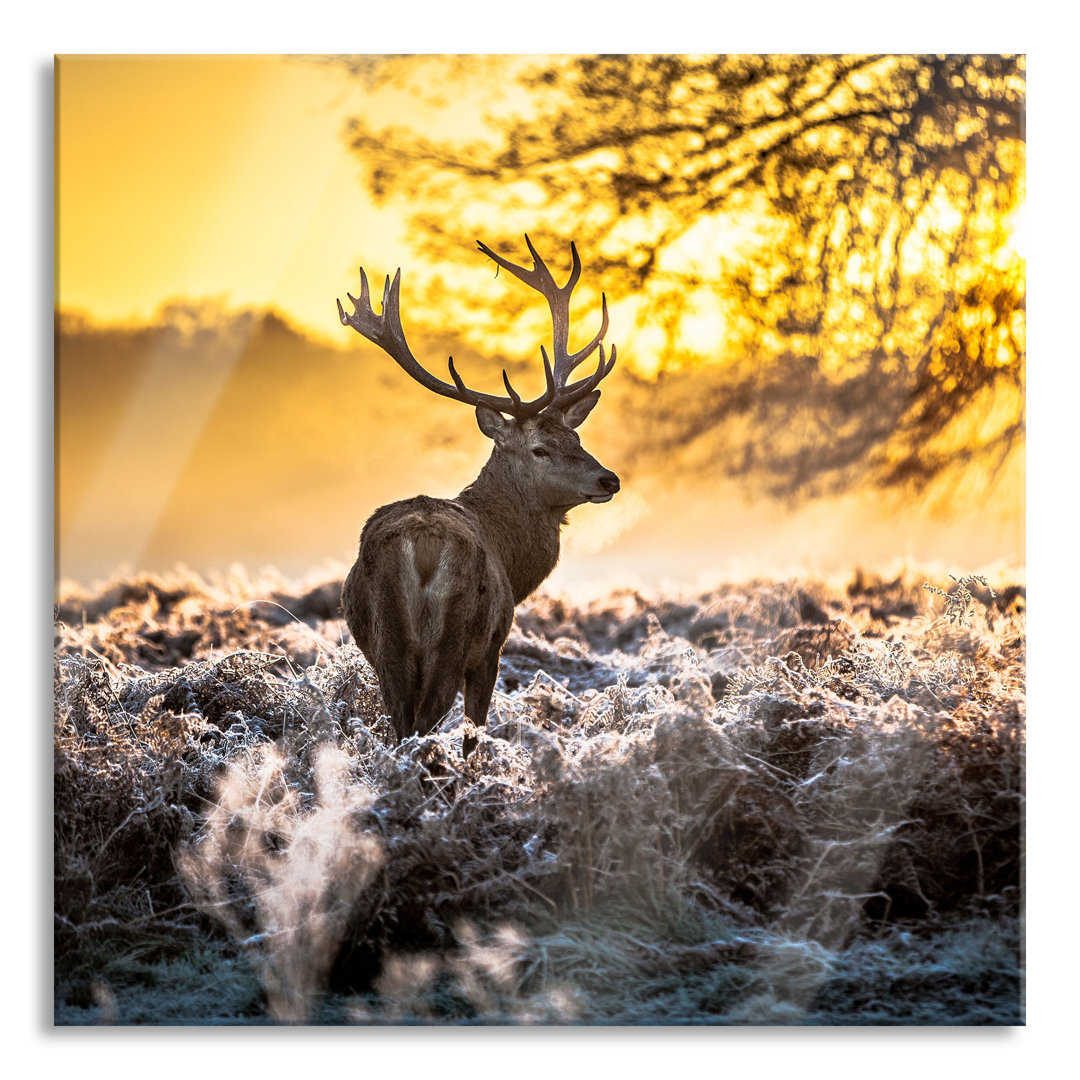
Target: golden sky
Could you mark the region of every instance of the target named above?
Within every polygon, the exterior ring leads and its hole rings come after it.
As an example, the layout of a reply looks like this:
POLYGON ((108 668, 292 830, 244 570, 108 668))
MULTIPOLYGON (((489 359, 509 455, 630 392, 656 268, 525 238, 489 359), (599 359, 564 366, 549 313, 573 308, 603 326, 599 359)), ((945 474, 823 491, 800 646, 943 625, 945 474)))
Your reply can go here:
MULTIPOLYGON (((56 305, 106 326, 152 323, 165 302, 217 300, 222 312, 274 308, 327 353, 291 364, 285 344, 254 403, 259 361, 243 334, 210 366, 176 388, 176 355, 163 350, 146 364, 137 383, 103 401, 93 397, 93 372, 58 416, 57 575, 87 581, 126 567, 161 570, 180 562, 202 569, 273 564, 290 573, 352 558, 362 521, 381 502, 414 494, 453 495, 473 477, 490 449, 461 405, 433 400, 394 370, 388 375, 401 406, 383 408, 368 363, 394 367, 338 324, 334 299, 358 288, 358 265, 363 262, 377 291, 383 274, 403 266, 403 314, 408 330, 409 260, 406 207, 371 202, 343 130, 353 114, 422 128, 436 114, 440 135, 474 136, 485 111, 523 107, 513 91, 492 101, 489 80, 431 115, 406 87, 368 91, 339 66, 282 57, 64 56, 56 60, 56 305), (349 392, 317 383, 322 363, 349 381, 349 392)), ((891 517, 874 491, 792 509, 747 499, 737 485, 700 489, 692 476, 640 475, 611 505, 574 511, 552 587, 665 579, 687 582, 802 566, 827 570, 900 558, 935 559, 963 573, 998 559, 1023 562, 1023 454, 1006 472, 1004 494, 960 522, 936 523, 916 512, 891 517)), ((645 374, 656 369, 660 339, 649 325, 633 326, 634 297, 609 297, 613 339, 623 360, 645 374)), ((666 256, 694 262, 746 233, 711 218, 688 232, 666 256)), ((608 410, 582 431, 586 446, 619 472, 618 386, 611 388, 608 410)), ((477 296, 496 313, 508 286, 478 260, 477 296)), ((714 340, 720 329, 715 310, 690 313, 686 328, 714 340)), ((551 260, 558 276, 566 273, 564 251, 551 260)))
POLYGON ((312 332, 330 338, 338 329, 334 299, 349 283, 359 255, 393 258, 400 222, 391 215, 374 211, 358 180, 358 171, 342 137, 344 118, 363 107, 363 90, 340 70, 305 61, 273 57, 65 57, 57 60, 57 301, 63 308, 84 310, 99 320, 148 319, 166 298, 220 296, 229 306, 276 306, 312 332))

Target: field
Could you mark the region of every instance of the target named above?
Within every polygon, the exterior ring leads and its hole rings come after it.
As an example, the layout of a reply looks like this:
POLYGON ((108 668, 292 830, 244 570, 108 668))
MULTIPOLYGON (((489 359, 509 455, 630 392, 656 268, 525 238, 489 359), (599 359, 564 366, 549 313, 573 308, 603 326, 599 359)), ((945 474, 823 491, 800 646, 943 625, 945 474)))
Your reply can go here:
POLYGON ((461 701, 434 734, 394 746, 374 676, 337 615, 340 579, 305 585, 241 574, 208 582, 193 575, 121 579, 95 593, 62 587, 55 608, 55 1023, 60 1024, 1023 1024, 1023 856, 1026 593, 1014 580, 856 574, 849 582, 753 581, 675 597, 622 591, 587 604, 541 595, 522 605, 505 651, 488 727, 471 759, 461 762, 461 701))

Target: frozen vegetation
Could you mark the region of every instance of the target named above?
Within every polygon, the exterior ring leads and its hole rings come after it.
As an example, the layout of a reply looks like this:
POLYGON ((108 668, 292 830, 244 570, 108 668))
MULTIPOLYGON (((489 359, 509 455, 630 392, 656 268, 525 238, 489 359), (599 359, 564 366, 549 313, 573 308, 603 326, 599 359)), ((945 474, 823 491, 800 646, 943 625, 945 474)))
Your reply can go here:
POLYGON ((843 587, 814 581, 749 582, 676 598, 624 591, 584 606, 543 595, 521 606, 504 654, 488 727, 472 757, 463 764, 461 701, 433 734, 394 745, 374 677, 337 614, 340 580, 302 588, 277 580, 137 577, 92 594, 61 588, 55 614, 55 1019, 58 1024, 126 1023, 1022 1024, 1025 588, 1007 581, 902 576, 891 581, 860 573, 843 587))

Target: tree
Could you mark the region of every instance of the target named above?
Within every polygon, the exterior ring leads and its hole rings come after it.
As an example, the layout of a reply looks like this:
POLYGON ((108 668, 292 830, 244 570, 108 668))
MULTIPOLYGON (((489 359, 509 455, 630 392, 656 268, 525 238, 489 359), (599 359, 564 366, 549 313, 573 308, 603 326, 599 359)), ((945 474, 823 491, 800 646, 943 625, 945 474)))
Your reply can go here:
POLYGON ((1025 193, 1024 58, 996 56, 641 56, 568 57, 537 66, 520 80, 532 96, 530 113, 496 121, 489 140, 468 143, 355 121, 350 136, 376 198, 408 198, 423 246, 443 260, 462 257, 461 234, 482 224, 493 247, 510 248, 526 229, 541 251, 573 236, 589 257, 589 271, 610 296, 637 296, 636 323, 656 362, 638 366, 642 376, 666 371, 681 405, 655 432, 664 445, 706 439, 715 467, 756 478, 778 494, 838 488, 868 477, 883 488, 919 487, 957 468, 998 469, 1024 440, 1025 263, 1010 239, 1025 193), (722 245, 735 229, 743 242, 722 245))

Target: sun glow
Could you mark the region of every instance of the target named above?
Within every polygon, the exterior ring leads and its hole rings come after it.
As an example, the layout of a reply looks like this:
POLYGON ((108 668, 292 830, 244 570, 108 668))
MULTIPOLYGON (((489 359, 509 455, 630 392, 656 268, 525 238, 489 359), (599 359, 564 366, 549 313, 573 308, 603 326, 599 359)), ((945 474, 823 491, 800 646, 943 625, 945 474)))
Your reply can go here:
MULTIPOLYGON (((735 543, 760 556, 767 530, 780 551, 793 541, 770 517, 733 534, 731 499, 767 502, 772 467, 791 468, 803 442, 809 467, 867 421, 875 429, 896 377, 920 363, 932 332, 941 342, 926 371, 946 395, 963 389, 964 366, 1014 378, 1015 394, 984 401, 940 453, 947 458, 964 439, 990 439, 1022 410, 1025 317, 1022 304, 1026 231, 1021 137, 1002 139, 980 179, 957 163, 924 176, 902 155, 891 164, 864 140, 859 159, 842 160, 849 136, 824 120, 828 103, 809 116, 804 147, 815 161, 738 186, 737 154, 705 149, 705 135, 665 145, 642 102, 619 112, 612 136, 586 111, 570 109, 561 127, 529 127, 557 95, 558 77, 529 90, 514 77, 526 63, 570 70, 580 58, 468 56, 336 58, 246 56, 71 56, 56 63, 57 534, 62 572, 84 580, 117 568, 273 563, 293 573, 323 559, 351 558, 362 520, 380 503, 414 494, 452 495, 472 479, 490 448, 460 407, 422 391, 375 347, 340 325, 333 300, 357 289, 363 264, 378 305, 383 278, 402 268, 401 319, 417 358, 443 379, 449 353, 468 385, 498 393, 503 366, 518 391, 532 397, 544 387, 539 348, 552 342, 550 314, 541 298, 490 265, 473 242, 490 242, 515 263, 530 265, 522 234, 529 232, 560 284, 570 275, 569 239, 576 239, 584 268, 572 311, 571 349, 595 334, 604 289, 619 362, 584 441, 627 481, 616 501, 575 513, 567 549, 585 573, 621 551, 643 565, 685 545, 686 561, 712 564, 735 543), (528 138, 506 149, 488 116, 524 118, 528 138), (650 129, 636 178, 625 153, 638 123, 650 129), (860 202, 836 198, 867 162, 870 193, 860 202), (559 163, 566 131, 584 139, 581 157, 559 163), (949 296, 964 300, 944 322, 938 317, 949 296), (735 486, 717 496, 718 475, 735 486)), ((1022 558, 1022 502, 1010 485, 996 490, 1009 516, 990 543, 1022 558)), ((672 118, 703 107, 718 85, 704 76, 681 94, 672 118)), ((770 120, 752 139, 754 155, 790 140, 770 120)), ((845 453, 857 486, 869 460, 866 446, 845 453)), ((761 87, 763 107, 778 106, 776 79, 761 87)), ((890 72, 866 69, 861 94, 890 72)), ((828 85, 829 60, 805 91, 828 85)), ((932 535, 918 508, 905 517, 932 535)))
POLYGON ((1026 260, 1027 244, 1028 240, 1027 227, 1026 201, 1020 203, 1018 207, 1006 221, 1006 227, 1008 231, 1008 237, 1007 246, 1020 258, 1026 260))
POLYGON ((362 106, 363 90, 340 72, 305 61, 271 57, 60 57, 57 62, 57 303, 65 309, 85 311, 100 321, 151 320, 165 299, 214 296, 234 306, 271 306, 287 312, 313 334, 338 338, 333 299, 349 286, 348 274, 362 253, 384 253, 387 266, 401 253, 400 220, 376 211, 357 180, 356 167, 342 136, 342 117, 362 106))

